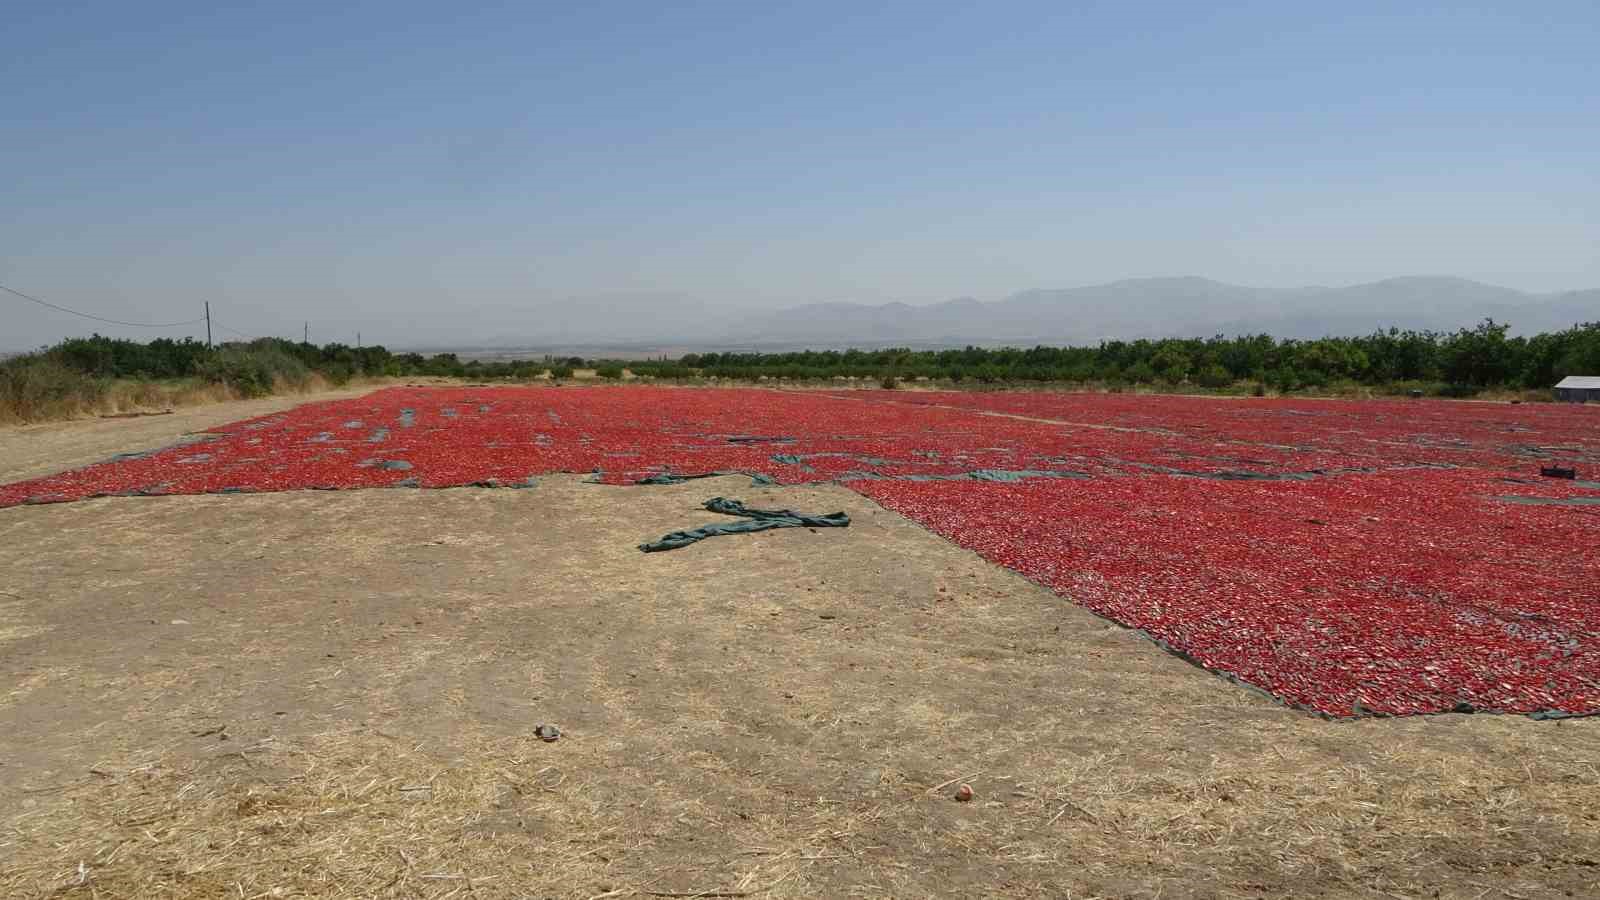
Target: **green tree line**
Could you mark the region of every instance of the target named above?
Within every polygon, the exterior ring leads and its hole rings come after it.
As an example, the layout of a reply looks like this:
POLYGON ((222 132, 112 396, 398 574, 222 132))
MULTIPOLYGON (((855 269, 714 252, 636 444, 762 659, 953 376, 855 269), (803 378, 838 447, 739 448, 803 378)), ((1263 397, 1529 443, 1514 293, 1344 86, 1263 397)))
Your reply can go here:
POLYGON ((1507 324, 1486 320, 1476 326, 1451 332, 1385 330, 1361 337, 1332 337, 1313 340, 1276 339, 1268 335, 1102 342, 1094 346, 978 348, 918 351, 909 349, 689 354, 676 361, 629 364, 636 374, 673 378, 689 377, 823 379, 839 376, 888 380, 923 378, 959 383, 1001 384, 1031 382, 1192 385, 1216 389, 1249 382, 1284 392, 1346 384, 1371 386, 1426 385, 1440 393, 1469 394, 1488 389, 1533 389, 1549 387, 1565 375, 1600 373, 1600 322, 1532 336, 1509 336, 1507 324))
POLYGON ((546 375, 567 379, 580 367, 593 369, 600 379, 621 379, 625 368, 641 377, 660 380, 727 379, 825 380, 843 376, 893 383, 920 378, 958 384, 995 385, 1034 383, 1183 386, 1222 390, 1244 386, 1288 392, 1350 384, 1464 396, 1488 389, 1544 389, 1568 374, 1600 374, 1600 322, 1529 336, 1512 336, 1503 322, 1488 321, 1452 332, 1387 330, 1360 337, 1332 337, 1315 340, 1276 339, 1268 335, 1102 342, 1094 346, 910 349, 688 354, 679 359, 622 362, 575 357, 489 362, 461 359, 455 354, 394 353, 381 346, 318 345, 272 338, 210 346, 191 339, 142 342, 96 335, 66 340, 46 349, 0 362, 0 404, 17 410, 47 407, 51 401, 114 381, 191 379, 228 385, 246 397, 268 393, 283 385, 303 383, 314 372, 336 385, 356 376, 400 377, 437 376, 482 380, 528 380, 546 375))
POLYGON ((357 376, 439 376, 472 378, 521 379, 537 377, 548 371, 569 378, 574 367, 587 364, 583 359, 493 362, 461 361, 456 354, 393 353, 382 346, 354 347, 340 343, 317 345, 274 338, 224 343, 213 348, 193 339, 174 340, 163 338, 145 342, 94 335, 69 339, 47 348, 0 362, 0 371, 43 366, 56 367, 83 376, 102 379, 173 379, 194 378, 233 385, 252 395, 270 391, 274 378, 298 381, 314 372, 337 384, 357 376))

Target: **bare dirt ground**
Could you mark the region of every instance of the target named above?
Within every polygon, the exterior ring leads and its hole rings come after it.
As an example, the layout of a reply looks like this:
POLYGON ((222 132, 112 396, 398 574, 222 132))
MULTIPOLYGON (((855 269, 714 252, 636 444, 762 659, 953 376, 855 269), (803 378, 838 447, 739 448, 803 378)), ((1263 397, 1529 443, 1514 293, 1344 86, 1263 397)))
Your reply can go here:
MULTIPOLYGON (((969 897, 1592 897, 1600 880, 1600 721, 1471 716, 1329 722, 1286 709, 1203 671, 837 486, 758 488, 732 476, 667 487, 606 487, 553 476, 530 490, 455 489, 109 499, 0 510, 0 889, 4 897, 969 897), (852 527, 721 537, 669 553, 640 554, 638 542, 715 519, 698 505, 718 493, 758 505, 852 514, 852 527), (555 744, 533 737, 540 722, 562 728, 555 744), (969 804, 950 797, 963 781, 977 793, 969 804)), ((11 480, 174 441, 184 432, 269 411, 294 399, 187 410, 168 416, 0 430, 0 478, 11 480)))

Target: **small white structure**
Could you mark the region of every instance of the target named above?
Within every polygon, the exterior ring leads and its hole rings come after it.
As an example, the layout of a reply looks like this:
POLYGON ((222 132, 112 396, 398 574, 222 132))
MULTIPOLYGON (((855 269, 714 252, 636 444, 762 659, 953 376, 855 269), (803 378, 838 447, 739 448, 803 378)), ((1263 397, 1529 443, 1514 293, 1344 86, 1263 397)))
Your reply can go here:
POLYGON ((1600 403, 1600 376, 1567 376, 1554 387, 1555 399, 1559 401, 1582 403, 1594 401, 1600 403))

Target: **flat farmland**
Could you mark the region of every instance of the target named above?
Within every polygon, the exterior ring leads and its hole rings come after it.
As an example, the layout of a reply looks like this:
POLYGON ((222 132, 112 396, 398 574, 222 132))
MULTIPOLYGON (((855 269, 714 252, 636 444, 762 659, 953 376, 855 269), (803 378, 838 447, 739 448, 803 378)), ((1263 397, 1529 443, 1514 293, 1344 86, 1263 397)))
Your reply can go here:
POLYGON ((1303 708, 1333 716, 1484 711, 1559 716, 1600 712, 1600 511, 1600 483, 1539 477, 1543 465, 1598 470, 1600 433, 1593 410, 1571 406, 1126 398, 1116 395, 901 394, 828 395, 766 391, 578 388, 399 389, 230 424, 194 443, 0 488, 0 506, 108 496, 391 487, 528 486, 549 473, 589 473, 592 480, 616 485, 738 471, 786 484, 839 483, 1219 673, 1303 708))
POLYGON ((0 872, 11 893, 98 896, 913 896, 931 893, 1086 896, 1493 896, 1580 896, 1595 879, 1600 695, 1600 483, 1600 410, 1575 406, 932 392, 471 386, 391 388, 158 436, 142 421, 138 447, 63 430, 75 451, 103 445, 103 461, 0 486, 5 588, 0 650, 10 687, 0 786, 12 801, 0 872), (718 518, 699 506, 715 495, 762 507, 851 514, 851 527, 718 537, 671 553, 640 554, 638 543, 718 518), (552 745, 529 737, 541 721, 565 730, 552 745), (1576 467, 1575 480, 1540 477, 1543 466, 1576 467), (949 799, 958 783, 974 786, 973 803, 949 799))

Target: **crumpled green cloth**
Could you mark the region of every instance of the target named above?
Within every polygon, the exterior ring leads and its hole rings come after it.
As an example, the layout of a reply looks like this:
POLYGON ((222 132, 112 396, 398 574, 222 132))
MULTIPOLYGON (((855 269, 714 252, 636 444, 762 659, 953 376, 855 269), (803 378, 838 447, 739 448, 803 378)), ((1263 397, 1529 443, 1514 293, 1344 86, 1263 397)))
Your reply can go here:
POLYGON ((710 511, 743 518, 748 521, 712 523, 698 528, 673 532, 656 541, 639 545, 640 550, 647 553, 681 548, 712 536, 755 532, 776 528, 799 527, 849 527, 850 517, 843 512, 821 515, 813 515, 787 510, 770 510, 747 508, 740 501, 717 497, 706 501, 703 507, 710 511))
POLYGON ((636 480, 634 483, 640 485, 671 485, 682 484, 689 480, 730 475, 749 475, 752 480, 751 486, 769 486, 777 484, 776 480, 763 473, 748 473, 735 470, 719 470, 711 472, 692 474, 683 474, 667 472, 660 473, 636 480))

